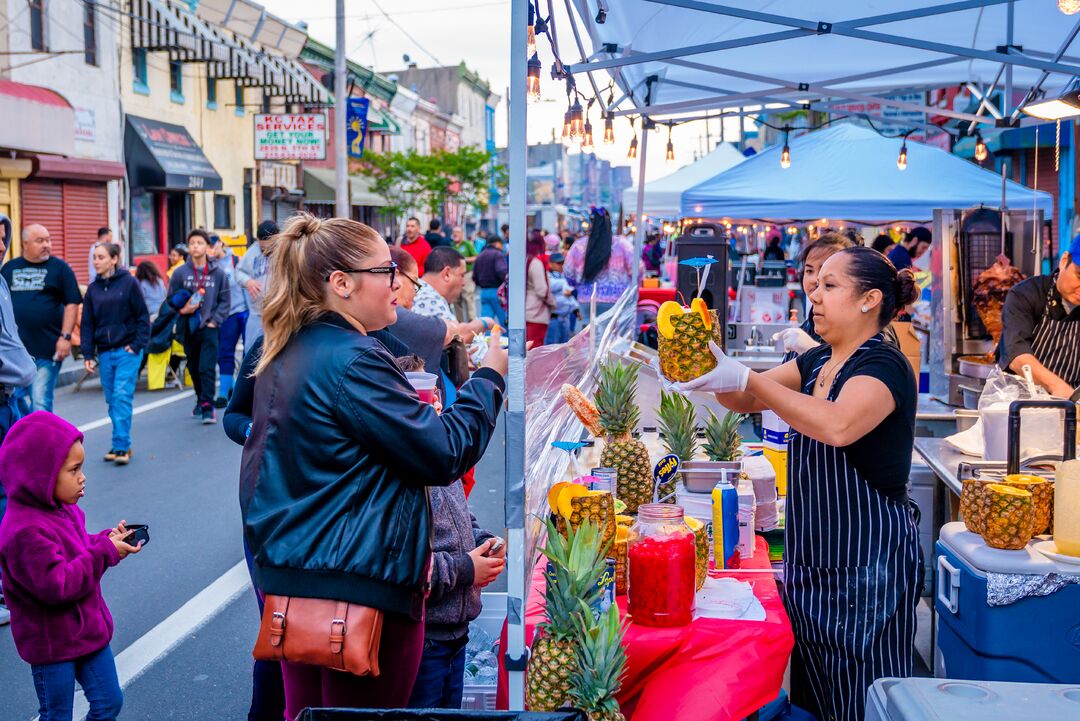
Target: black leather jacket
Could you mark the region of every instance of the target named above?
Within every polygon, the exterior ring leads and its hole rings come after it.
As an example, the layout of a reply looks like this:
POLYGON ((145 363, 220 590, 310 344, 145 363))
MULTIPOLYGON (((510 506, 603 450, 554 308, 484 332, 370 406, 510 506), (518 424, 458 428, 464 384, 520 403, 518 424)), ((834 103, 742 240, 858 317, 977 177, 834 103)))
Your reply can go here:
POLYGON ((270 366, 258 376, 255 386, 254 422, 242 456, 240 494, 246 541, 254 553, 255 581, 263 593, 348 601, 421 618, 432 544, 431 513, 426 486, 447 486, 480 460, 493 433, 503 397, 504 381, 497 372, 481 368, 459 391, 458 400, 440 416, 419 399, 381 342, 357 332, 340 316, 331 313, 297 333, 270 366))

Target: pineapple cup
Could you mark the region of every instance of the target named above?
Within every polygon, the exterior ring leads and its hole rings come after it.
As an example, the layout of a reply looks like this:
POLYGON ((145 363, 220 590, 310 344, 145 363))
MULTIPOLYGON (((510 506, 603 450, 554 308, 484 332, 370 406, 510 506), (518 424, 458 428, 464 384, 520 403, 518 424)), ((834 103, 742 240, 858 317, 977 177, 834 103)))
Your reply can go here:
POLYGON ((610 545, 614 540, 616 532, 616 517, 614 509, 614 500, 610 492, 602 491, 589 491, 586 495, 570 497, 569 502, 571 513, 568 519, 570 525, 576 531, 584 521, 591 521, 599 526, 601 530, 601 548, 610 549, 610 545))
POLYGON ((716 312, 708 309, 702 299, 694 298, 688 312, 676 301, 668 301, 661 305, 657 317, 659 362, 661 371, 669 381, 685 382, 701 376, 716 367, 716 360, 709 347, 709 341, 713 340, 719 345, 723 344, 722 331, 716 312))
POLYGON ((962 488, 959 509, 963 521, 969 531, 981 535, 985 526, 985 514, 986 510, 983 505, 982 493, 985 486, 995 481, 984 479, 971 478, 962 480, 962 488))
POLYGON ((1016 550, 1023 549, 1034 534, 1035 524, 1035 514, 1032 492, 1006 484, 988 484, 983 490, 984 504, 988 510, 982 535, 988 546, 999 549, 1016 550))
POLYGON ((696 564, 695 590, 701 590, 707 577, 709 563, 709 545, 706 527, 704 523, 694 517, 685 517, 686 525, 693 531, 695 540, 696 564))
POLYGON ((1034 535, 1045 534, 1050 527, 1052 514, 1054 489, 1054 484, 1038 476, 1022 474, 1006 475, 1002 483, 1030 491, 1032 495, 1035 514, 1034 529, 1034 535))

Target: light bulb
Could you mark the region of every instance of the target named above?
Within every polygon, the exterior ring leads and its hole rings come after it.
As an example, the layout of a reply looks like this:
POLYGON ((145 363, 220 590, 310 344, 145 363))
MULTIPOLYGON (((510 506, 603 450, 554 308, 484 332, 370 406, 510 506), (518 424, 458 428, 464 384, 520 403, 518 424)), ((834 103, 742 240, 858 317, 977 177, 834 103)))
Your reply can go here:
POLYGON ((569 112, 570 125, 568 138, 572 141, 580 141, 584 134, 584 126, 583 109, 579 101, 576 98, 569 112))
POLYGON ((638 154, 638 141, 636 135, 635 135, 630 142, 628 151, 627 155, 627 159, 636 159, 638 154))
POLYGON ((614 144, 615 138, 614 136, 612 116, 609 114, 605 116, 603 142, 606 145, 614 144))
POLYGON ((902 145, 897 161, 897 168, 901 171, 906 170, 908 162, 906 142, 902 145))
POLYGON ((987 159, 989 155, 988 148, 983 139, 981 134, 977 134, 977 138, 974 156, 977 161, 981 162, 987 159))
POLYGON ((790 167, 791 163, 791 155, 789 146, 785 144, 783 147, 780 160, 780 164, 781 168, 786 169, 790 167))
POLYGON ((594 148, 593 132, 592 129, 591 122, 585 121, 584 130, 582 140, 582 146, 583 150, 590 150, 594 148))
POLYGON ((569 110, 564 115, 564 125, 562 131, 562 138, 564 141, 568 139, 571 125, 571 115, 569 110))
POLYGON ((540 76, 542 68, 542 64, 537 54, 533 53, 528 61, 527 86, 527 96, 530 101, 535 102, 540 100, 540 76))
POLYGON ((530 56, 537 53, 537 47, 535 39, 535 32, 533 27, 530 23, 527 30, 527 52, 530 56))
POLYGON ((673 162, 675 159, 675 155, 672 141, 670 139, 667 144, 666 151, 666 160, 669 162, 673 162))
POLYGON ((1073 15, 1080 11, 1080 0, 1058 0, 1057 4, 1060 11, 1067 15, 1073 15))

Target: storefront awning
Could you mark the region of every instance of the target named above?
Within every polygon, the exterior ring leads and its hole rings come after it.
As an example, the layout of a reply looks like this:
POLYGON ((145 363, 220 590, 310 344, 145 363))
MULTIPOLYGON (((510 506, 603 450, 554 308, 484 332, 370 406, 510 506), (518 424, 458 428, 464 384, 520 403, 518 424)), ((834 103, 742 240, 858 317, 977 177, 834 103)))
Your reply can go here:
POLYGON ((186 62, 228 62, 230 53, 228 47, 219 43, 202 22, 189 12, 174 6, 167 0, 133 0, 132 29, 132 47, 153 51, 167 51, 171 59, 186 62))
POLYGON ((248 0, 200 0, 194 11, 207 21, 227 28, 235 34, 290 58, 298 57, 307 39, 306 33, 298 27, 266 11, 264 7, 248 0))
MULTIPOLYGON (((325 203, 332 204, 336 202, 336 170, 332 168, 304 167, 304 192, 307 203, 325 203)), ((373 207, 382 207, 386 205, 385 199, 371 190, 371 180, 364 175, 349 175, 350 193, 350 205, 373 207)))
POLYGON ((75 118, 73 108, 62 96, 47 88, 0 79, 0 127, 5 128, 0 138, 0 148, 69 155, 74 152, 74 140, 75 118))
POLYGON ((186 191, 198 190, 205 191, 222 189, 222 180, 201 149, 184 127, 176 125, 129 115, 125 129, 125 154, 130 186, 134 188, 186 191))

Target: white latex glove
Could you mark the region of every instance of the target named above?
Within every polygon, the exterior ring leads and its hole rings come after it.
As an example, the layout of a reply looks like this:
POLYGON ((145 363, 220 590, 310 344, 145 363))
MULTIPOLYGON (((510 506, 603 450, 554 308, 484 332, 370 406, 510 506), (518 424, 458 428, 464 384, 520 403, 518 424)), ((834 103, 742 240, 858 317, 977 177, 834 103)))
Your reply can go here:
POLYGON ((780 341, 783 345, 784 352, 794 352, 799 355, 816 347, 820 344, 799 327, 789 327, 773 335, 771 339, 775 342, 780 341))
POLYGON ((661 369, 658 357, 652 357, 650 360, 650 365, 656 374, 659 382, 664 391, 669 393, 676 392, 675 386, 676 384, 669 380, 663 373, 661 369))
POLYGON ((685 393, 691 391, 699 391, 717 393, 724 393, 742 391, 746 389, 750 369, 738 361, 727 356, 715 342, 710 341, 709 345, 710 349, 717 361, 717 367, 702 376, 688 382, 672 384, 672 389, 677 392, 685 393))

